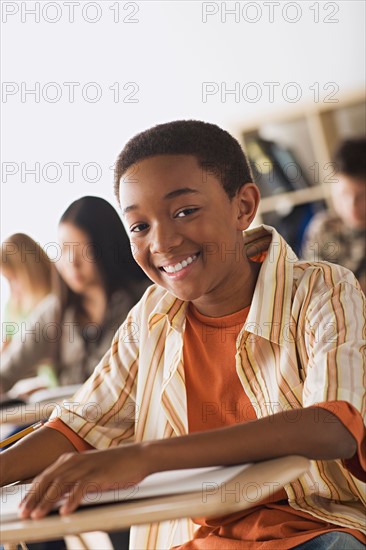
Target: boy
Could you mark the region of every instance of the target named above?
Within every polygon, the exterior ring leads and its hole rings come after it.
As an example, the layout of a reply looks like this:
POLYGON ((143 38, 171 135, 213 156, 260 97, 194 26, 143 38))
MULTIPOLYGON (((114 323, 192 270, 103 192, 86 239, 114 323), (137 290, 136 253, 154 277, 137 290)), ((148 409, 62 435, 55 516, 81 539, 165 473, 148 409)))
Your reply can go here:
MULTIPOLYGON (((362 486, 359 480, 365 458, 360 449, 365 433, 361 415, 366 405, 362 370, 365 330, 365 300, 353 275, 343 268, 320 263, 311 264, 298 261, 289 247, 272 228, 264 227, 245 232, 254 218, 260 195, 252 180, 248 163, 237 141, 217 126, 197 121, 178 121, 157 126, 135 137, 125 147, 117 162, 115 184, 135 259, 154 283, 117 333, 110 350, 69 407, 45 427, 33 433, 3 454, 4 483, 42 473, 36 478, 37 490, 24 501, 22 517, 43 517, 60 488, 74 489, 61 514, 75 510, 85 483, 92 481, 106 487, 113 483, 137 482, 153 471, 248 462, 295 454, 313 458, 311 470, 268 502, 238 516, 204 521, 191 542, 181 548, 290 548, 316 540, 316 548, 341 547, 363 548, 362 486), (21 463, 21 456, 28 456, 27 464, 21 463), (37 449, 48 450, 40 457, 37 449)), ((192 522, 184 520, 133 529, 131 545, 135 548, 167 548, 193 538, 192 522)))
POLYGON ((352 271, 358 280, 364 293, 366 292, 366 249, 365 245, 366 227, 366 138, 357 138, 347 140, 340 144, 334 157, 334 162, 336 169, 336 178, 331 185, 330 189, 334 212, 318 212, 311 221, 305 235, 303 246, 303 257, 309 261, 322 260, 333 262, 341 265, 352 271))

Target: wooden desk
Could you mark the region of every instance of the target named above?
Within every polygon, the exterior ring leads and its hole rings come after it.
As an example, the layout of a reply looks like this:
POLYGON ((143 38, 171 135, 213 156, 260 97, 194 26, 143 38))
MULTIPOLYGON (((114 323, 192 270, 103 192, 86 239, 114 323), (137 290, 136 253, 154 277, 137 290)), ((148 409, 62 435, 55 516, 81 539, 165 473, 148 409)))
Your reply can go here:
POLYGON ((262 500, 272 495, 281 487, 298 477, 309 468, 310 461, 304 457, 290 456, 254 464, 222 487, 209 486, 204 488, 199 492, 110 504, 82 509, 69 516, 52 515, 39 520, 18 520, 2 522, 0 530, 0 540, 2 544, 23 541, 31 542, 55 539, 69 535, 92 531, 107 531, 122 530, 130 526, 186 517, 203 516, 221 516, 254 506, 262 500))

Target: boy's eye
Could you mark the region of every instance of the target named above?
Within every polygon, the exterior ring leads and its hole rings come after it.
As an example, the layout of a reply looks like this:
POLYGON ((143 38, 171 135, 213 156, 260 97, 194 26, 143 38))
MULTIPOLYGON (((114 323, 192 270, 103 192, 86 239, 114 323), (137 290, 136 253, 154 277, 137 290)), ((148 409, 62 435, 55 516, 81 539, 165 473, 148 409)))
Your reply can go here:
POLYGON ((181 210, 178 212, 177 213, 175 217, 179 218, 188 216, 189 215, 196 212, 199 209, 197 208, 192 207, 190 208, 185 208, 181 210))
POLYGON ((148 228, 148 224, 144 223, 142 223, 131 227, 130 230, 131 233, 135 233, 143 231, 148 228))

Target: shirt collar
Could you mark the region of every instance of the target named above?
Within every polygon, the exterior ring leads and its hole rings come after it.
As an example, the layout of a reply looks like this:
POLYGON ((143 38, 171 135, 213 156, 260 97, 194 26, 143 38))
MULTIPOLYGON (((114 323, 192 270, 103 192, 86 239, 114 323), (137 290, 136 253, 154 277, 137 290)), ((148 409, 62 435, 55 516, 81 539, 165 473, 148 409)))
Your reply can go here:
POLYGON ((186 302, 175 297, 173 295, 166 291, 149 316, 148 321, 149 332, 163 319, 166 319, 168 323, 171 327, 179 332, 183 331, 185 322, 186 312, 189 302, 186 302))
POLYGON ((267 249, 267 255, 261 266, 254 292, 251 307, 246 321, 244 325, 245 330, 255 334, 280 345, 289 339, 291 326, 291 311, 293 280, 293 271, 294 263, 299 260, 291 248, 275 229, 269 226, 264 225, 244 232, 244 238, 248 255, 252 256, 255 251, 261 252, 267 249))
MULTIPOLYGON (((267 250, 267 255, 261 266, 250 309, 247 319, 244 325, 246 331, 260 336, 280 345, 289 333, 291 314, 291 304, 293 273, 293 263, 298 260, 291 248, 275 229, 269 226, 263 225, 244 232, 244 240, 246 249, 249 256, 253 256, 267 250)), ((179 332, 184 330, 186 314, 188 303, 177 298, 166 291, 149 316, 148 320, 149 332, 162 320, 166 319, 170 326, 179 332)))

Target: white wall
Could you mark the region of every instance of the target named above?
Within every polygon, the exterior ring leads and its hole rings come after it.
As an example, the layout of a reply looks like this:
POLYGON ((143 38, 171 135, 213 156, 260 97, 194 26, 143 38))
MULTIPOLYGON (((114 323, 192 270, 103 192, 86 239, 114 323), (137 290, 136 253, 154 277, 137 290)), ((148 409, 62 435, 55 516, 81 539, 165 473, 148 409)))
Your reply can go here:
MULTIPOLYGON (((221 10, 221 2, 172 1, 120 2, 112 1, 86 2, 79 0, 68 5, 64 2, 2 2, 3 62, 3 89, 9 93, 2 98, 2 167, 3 171, 2 196, 2 240, 15 231, 27 232, 42 244, 56 240, 57 220, 71 201, 85 194, 100 195, 113 201, 111 166, 126 140, 137 132, 159 122, 180 118, 198 118, 218 123, 238 135, 242 122, 259 114, 292 105, 289 101, 296 88, 287 88, 288 97, 283 98, 288 83, 295 82, 302 95, 301 101, 314 101, 314 93, 309 87, 317 83, 323 101, 327 83, 334 82, 338 88, 335 98, 364 84, 365 66, 364 37, 365 3, 360 1, 314 2, 226 2, 226 8, 240 8, 239 20, 221 10), (236 102, 233 94, 220 100, 220 94, 208 96, 205 103, 202 99, 202 82, 226 83, 228 89, 238 82, 241 91, 248 82, 256 82, 263 96, 258 102, 249 102, 255 89, 251 88, 236 102), (122 98, 133 89, 122 90, 124 83, 134 82, 138 84, 137 103, 114 102, 111 85, 120 82, 122 98), (99 181, 91 183, 83 178, 81 167, 90 162, 99 164, 101 173, 99 181), (94 103, 82 99, 81 88, 92 97, 93 89, 83 86, 95 81, 102 93, 101 99, 94 103), (49 163, 57 163, 62 177, 56 182, 47 182, 57 174, 51 167, 42 178, 42 168, 49 163), (34 88, 38 81, 41 92, 38 103, 32 94, 21 97, 20 88, 34 88), (68 89, 63 82, 78 82, 74 102, 70 102, 68 89), (23 171, 33 167, 40 162, 41 174, 39 183, 35 183, 35 176, 23 171), (75 181, 71 181, 66 163, 81 163, 75 170, 75 181), (272 103, 265 82, 278 82, 272 103), (62 95, 58 101, 50 102, 57 88, 46 87, 54 81, 62 95), (137 6, 138 12, 131 16, 135 23, 122 22, 137 6), (38 7, 40 11, 39 23, 29 11, 38 7), (120 23, 113 22, 118 3, 120 11, 120 23), (74 22, 69 22, 72 5, 74 9, 74 22), (206 16, 203 23, 203 14, 217 10, 216 14, 206 16), (275 14, 271 23, 271 8, 275 14)), ((90 168, 86 178, 95 177, 90 168)))

